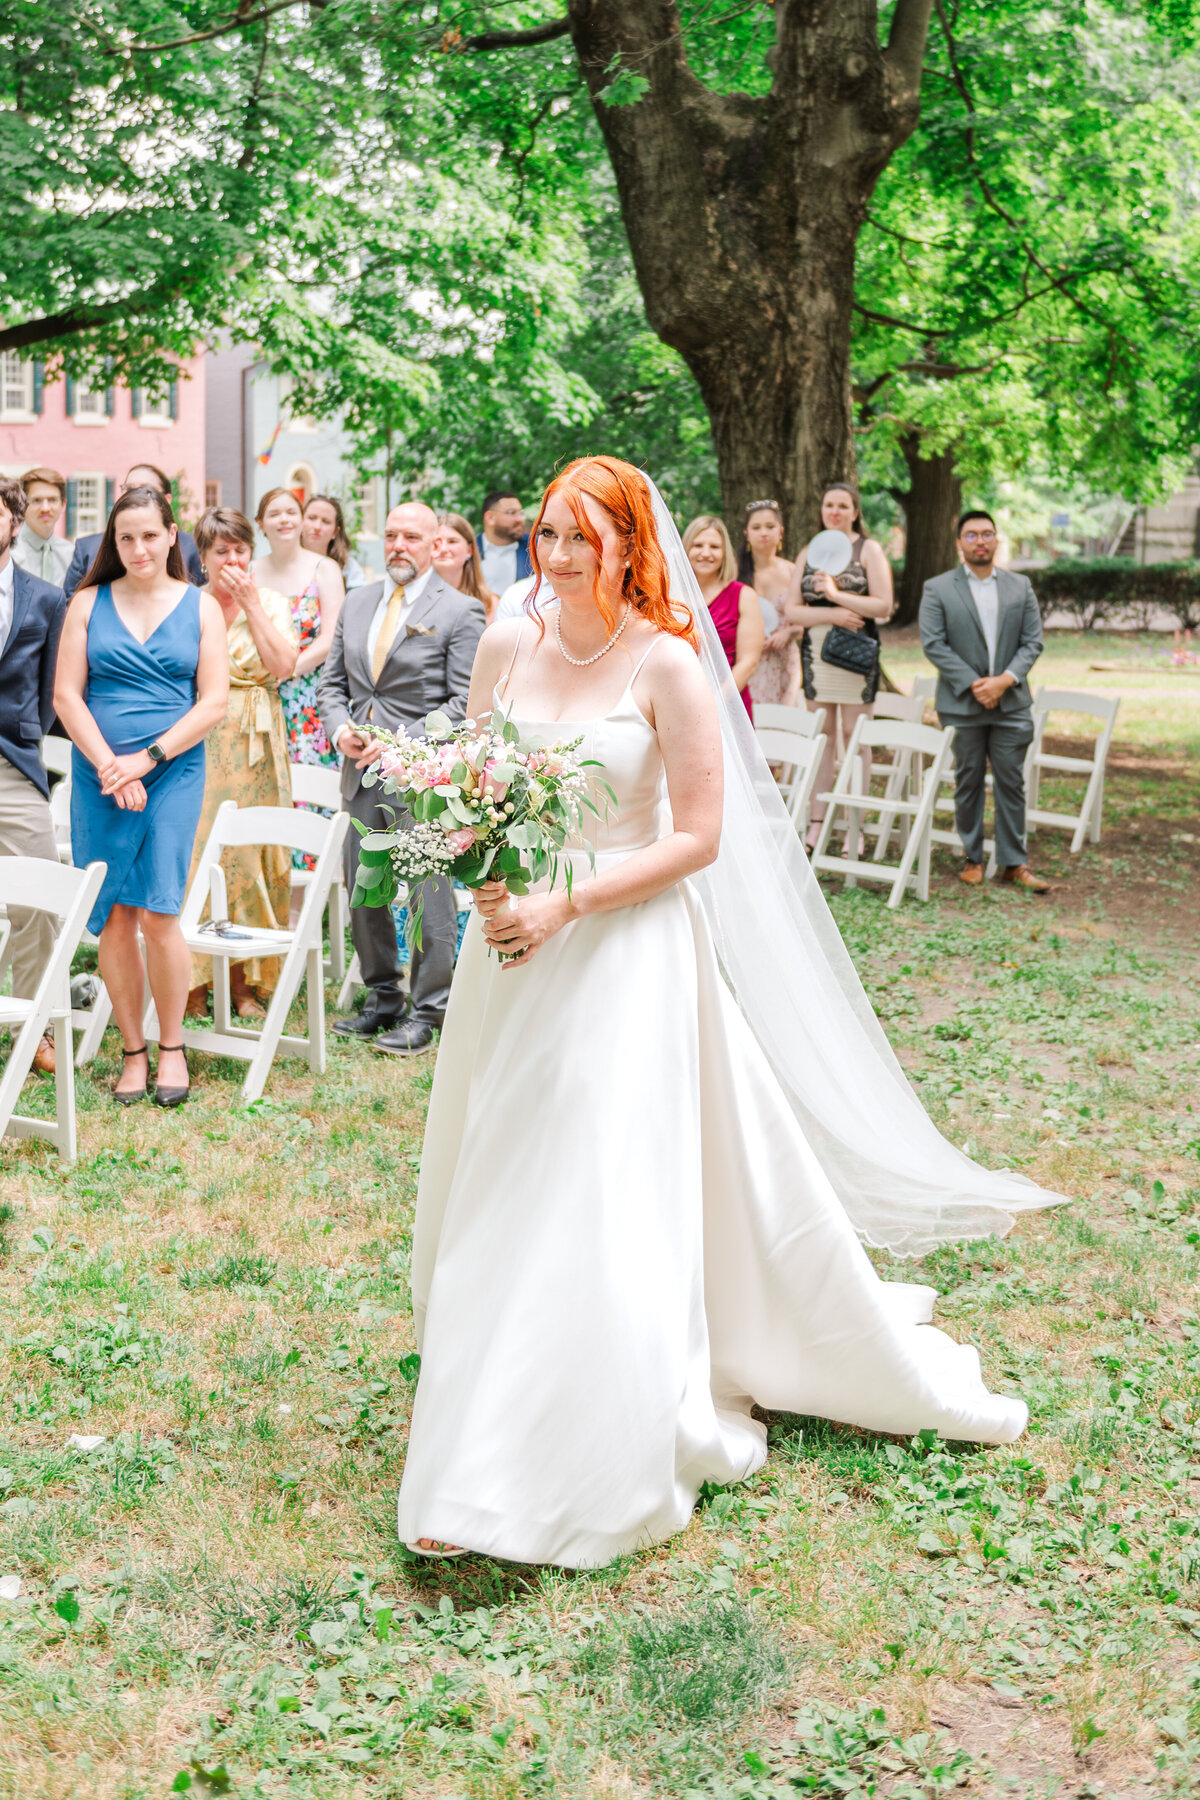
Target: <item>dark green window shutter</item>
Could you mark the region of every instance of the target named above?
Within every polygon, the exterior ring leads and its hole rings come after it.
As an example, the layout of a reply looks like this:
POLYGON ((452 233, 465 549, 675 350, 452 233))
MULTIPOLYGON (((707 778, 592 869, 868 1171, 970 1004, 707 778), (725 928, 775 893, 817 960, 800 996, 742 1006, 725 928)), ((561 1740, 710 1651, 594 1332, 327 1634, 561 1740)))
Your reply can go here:
POLYGON ((105 375, 106 381, 104 407, 106 417, 113 418, 115 410, 115 388, 112 381, 113 366, 111 357, 105 363, 105 375))
POLYGON ((172 381, 169 385, 168 399, 169 403, 169 416, 173 421, 178 419, 178 381, 172 381))
POLYGON ((73 478, 68 478, 67 485, 65 528, 66 536, 73 539, 76 534, 77 502, 77 481, 73 478))
POLYGON ((106 515, 112 511, 117 495, 117 484, 114 478, 107 478, 105 484, 105 499, 106 515))
POLYGON ((133 418, 138 419, 142 416, 143 404, 143 389, 135 387, 131 391, 131 408, 133 418))
POLYGON ((74 377, 66 376, 66 410, 68 418, 74 418, 76 391, 76 383, 74 377))
POLYGON ((36 415, 42 415, 44 402, 44 390, 45 368, 44 362, 36 358, 33 362, 33 409, 36 415))

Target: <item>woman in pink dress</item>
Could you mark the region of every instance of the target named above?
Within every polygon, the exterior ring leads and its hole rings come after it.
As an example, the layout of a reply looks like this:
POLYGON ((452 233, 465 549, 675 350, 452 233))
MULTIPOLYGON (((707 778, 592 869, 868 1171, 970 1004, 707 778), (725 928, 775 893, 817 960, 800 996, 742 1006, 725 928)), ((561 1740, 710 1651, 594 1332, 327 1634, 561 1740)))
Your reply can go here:
POLYGON ((713 515, 701 515, 691 520, 682 537, 684 546, 720 640, 748 714, 753 721, 753 705, 748 685, 759 663, 765 639, 763 615, 754 590, 736 579, 736 556, 725 524, 713 515))
POLYGON ((784 524, 781 508, 776 500, 752 501, 746 510, 742 549, 737 570, 738 578, 754 588, 764 616, 766 639, 762 655, 749 687, 755 703, 798 706, 801 686, 801 658, 794 634, 788 630, 782 616, 783 603, 795 566, 782 555, 784 524))

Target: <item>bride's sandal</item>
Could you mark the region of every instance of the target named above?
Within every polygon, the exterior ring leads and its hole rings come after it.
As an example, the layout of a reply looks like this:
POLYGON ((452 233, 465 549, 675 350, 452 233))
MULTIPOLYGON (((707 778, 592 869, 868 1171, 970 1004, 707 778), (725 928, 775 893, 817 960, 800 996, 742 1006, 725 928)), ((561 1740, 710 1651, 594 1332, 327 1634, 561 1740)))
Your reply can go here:
MULTIPOLYGON (((138 1089, 121 1090, 114 1086, 111 1092, 111 1097, 115 1103, 127 1107, 131 1106, 143 1100, 147 1092, 147 1082, 138 1089)), ((145 1043, 140 1047, 132 1050, 122 1049, 123 1062, 138 1056, 145 1056, 147 1060, 147 1079, 149 1072, 147 1047, 145 1043)))
POLYGON ((434 1559, 454 1559, 467 1555, 468 1551, 464 1548, 447 1545, 437 1540, 427 1539, 407 1543, 406 1548, 413 1554, 420 1557, 434 1559))

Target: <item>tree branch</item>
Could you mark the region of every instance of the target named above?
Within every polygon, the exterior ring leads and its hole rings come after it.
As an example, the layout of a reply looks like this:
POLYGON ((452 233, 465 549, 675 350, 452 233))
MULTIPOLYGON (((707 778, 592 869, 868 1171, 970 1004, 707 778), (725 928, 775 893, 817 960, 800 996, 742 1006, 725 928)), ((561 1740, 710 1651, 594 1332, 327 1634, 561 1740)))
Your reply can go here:
POLYGON ((567 15, 540 25, 523 29, 497 30, 481 33, 465 38, 456 32, 448 32, 442 41, 442 52, 458 51, 488 52, 500 49, 543 44, 567 35, 570 29, 570 21, 567 15))
POLYGON ((225 16, 226 22, 210 30, 194 33, 184 37, 152 44, 140 43, 113 46, 107 52, 111 55, 132 55, 162 52, 227 35, 247 25, 267 20, 275 13, 300 5, 308 5, 321 10, 328 4, 328 0, 274 0, 274 4, 267 4, 254 13, 240 6, 236 12, 225 16))
POLYGON ((146 290, 136 300, 130 299, 94 306, 82 305, 16 325, 0 327, 0 352, 19 351, 64 337, 76 335, 100 325, 152 313, 161 307, 179 299, 183 290, 177 289, 146 290))
POLYGON ((885 53, 885 62, 893 76, 896 90, 893 97, 902 104, 919 98, 923 64, 933 0, 897 0, 885 53))

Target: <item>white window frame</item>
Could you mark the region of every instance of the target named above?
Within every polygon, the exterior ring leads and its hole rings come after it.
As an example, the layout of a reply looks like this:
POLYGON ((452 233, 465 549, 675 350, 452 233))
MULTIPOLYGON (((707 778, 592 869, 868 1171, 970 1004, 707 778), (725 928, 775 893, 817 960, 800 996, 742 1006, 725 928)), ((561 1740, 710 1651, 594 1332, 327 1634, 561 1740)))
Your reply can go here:
POLYGON ((307 504, 307 500, 320 491, 316 472, 312 465, 306 461, 298 461, 291 464, 283 486, 294 493, 297 488, 304 489, 308 498, 301 502, 302 507, 307 504))
POLYGON ((72 423, 87 427, 109 424, 106 405, 106 391, 103 387, 94 389, 82 382, 76 382, 74 394, 74 409, 72 415, 72 423), (98 412, 85 412, 81 410, 81 401, 85 397, 98 403, 98 412))
POLYGON ((11 352, 5 352, 0 363, 0 418, 7 422, 35 422, 37 418, 34 408, 34 372, 32 363, 11 352), (13 365, 19 371, 25 403, 18 407, 8 405, 8 393, 10 385, 14 388, 18 385, 13 375, 13 365))
POLYGON ((81 471, 71 476, 75 484, 75 535, 79 537, 104 531, 107 516, 106 501, 106 478, 103 472, 91 471, 81 471), (95 482, 97 499, 94 512, 86 510, 82 502, 82 492, 81 483, 95 482))
POLYGON ((164 384, 160 391, 143 390, 141 405, 142 409, 138 422, 142 427, 158 430, 169 429, 177 422, 172 419, 170 412, 170 384, 164 384))

